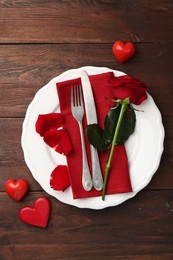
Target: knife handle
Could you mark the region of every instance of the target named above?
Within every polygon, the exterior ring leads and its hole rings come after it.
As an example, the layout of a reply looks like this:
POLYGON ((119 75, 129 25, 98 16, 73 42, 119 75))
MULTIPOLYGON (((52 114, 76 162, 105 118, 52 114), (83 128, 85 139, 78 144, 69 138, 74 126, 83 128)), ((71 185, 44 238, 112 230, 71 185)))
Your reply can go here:
POLYGON ((102 190, 103 186, 103 179, 101 170, 99 160, 97 149, 93 146, 91 145, 90 147, 91 151, 92 167, 93 184, 95 189, 99 191, 102 190))
POLYGON ((82 150, 82 183, 83 187, 86 191, 90 191, 92 188, 93 184, 89 168, 86 152, 84 138, 82 123, 80 122, 79 121, 79 126, 81 138, 82 150))

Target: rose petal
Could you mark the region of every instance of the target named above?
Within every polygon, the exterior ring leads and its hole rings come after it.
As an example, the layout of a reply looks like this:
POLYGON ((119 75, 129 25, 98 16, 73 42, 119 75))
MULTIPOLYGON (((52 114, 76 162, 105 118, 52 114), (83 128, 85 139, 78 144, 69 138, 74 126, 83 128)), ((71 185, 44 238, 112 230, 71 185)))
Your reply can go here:
POLYGON ((72 148, 72 146, 70 138, 68 133, 66 129, 61 129, 59 130, 52 130, 45 132, 44 137, 44 141, 52 148, 57 152, 61 154, 67 155, 71 152, 72 148))
POLYGON ((148 97, 146 93, 145 93, 137 100, 139 101, 136 101, 135 105, 139 105, 147 99, 148 97))
POLYGON ((63 191, 68 187, 70 186, 70 180, 69 178, 67 166, 63 165, 58 165, 52 172, 50 178, 50 184, 51 188, 53 188, 55 190, 63 191))
POLYGON ((44 133, 49 130, 54 130, 62 126, 63 122, 63 116, 59 113, 50 113, 48 114, 40 114, 37 119, 36 124, 36 132, 40 134, 40 136, 44 136, 44 133))

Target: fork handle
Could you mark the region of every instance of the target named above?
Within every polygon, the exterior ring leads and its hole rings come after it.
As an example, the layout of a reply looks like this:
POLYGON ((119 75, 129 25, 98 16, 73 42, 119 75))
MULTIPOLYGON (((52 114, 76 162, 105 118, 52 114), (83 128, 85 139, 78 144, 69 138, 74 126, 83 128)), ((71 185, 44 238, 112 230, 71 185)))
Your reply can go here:
POLYGON ((91 144, 90 148, 91 152, 92 166, 92 170, 93 184, 95 189, 99 191, 102 190, 103 186, 103 179, 101 170, 99 160, 97 149, 93 146, 91 144))
POLYGON ((79 122, 79 126, 81 138, 82 150, 82 183, 83 187, 86 191, 90 191, 91 190, 93 185, 91 176, 90 172, 87 158, 85 145, 84 138, 82 122, 79 122))

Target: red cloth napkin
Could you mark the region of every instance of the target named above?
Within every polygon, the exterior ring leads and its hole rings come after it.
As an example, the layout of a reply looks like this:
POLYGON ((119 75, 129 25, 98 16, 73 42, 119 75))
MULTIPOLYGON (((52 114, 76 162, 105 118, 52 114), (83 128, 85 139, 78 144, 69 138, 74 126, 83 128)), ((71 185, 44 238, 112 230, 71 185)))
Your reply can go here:
MULTIPOLYGON (((63 127, 67 129, 69 133, 71 140, 73 148, 72 152, 67 156, 67 162, 69 173, 70 180, 74 199, 80 198, 84 198, 97 196, 101 196, 102 192, 97 191, 93 188, 90 192, 85 191, 82 186, 82 178, 81 174, 82 168, 82 154, 81 147, 80 134, 78 124, 71 114, 71 105, 70 101, 71 93, 71 87, 77 84, 81 84, 81 78, 70 80, 63 82, 57 83, 57 88, 59 99, 61 112, 64 117, 64 123, 63 127)), ((110 194, 131 192, 132 190, 129 174, 128 161, 124 145, 120 145, 115 147, 115 148, 110 170, 107 187, 106 194, 110 194)), ((109 80, 114 76, 112 72, 108 72, 106 73, 89 76, 93 91, 97 113, 98 121, 99 125, 103 128, 105 117, 109 110, 112 105, 105 97, 109 98, 113 98, 111 94, 111 87, 109 87, 109 80)), ((107 157, 108 156, 107 152, 99 152, 100 163, 103 175, 104 177, 104 173, 107 157)), ((91 171, 90 145, 85 134, 85 140, 90 169, 91 171)), ((84 114, 83 126, 85 131, 87 124, 86 117, 84 114)))

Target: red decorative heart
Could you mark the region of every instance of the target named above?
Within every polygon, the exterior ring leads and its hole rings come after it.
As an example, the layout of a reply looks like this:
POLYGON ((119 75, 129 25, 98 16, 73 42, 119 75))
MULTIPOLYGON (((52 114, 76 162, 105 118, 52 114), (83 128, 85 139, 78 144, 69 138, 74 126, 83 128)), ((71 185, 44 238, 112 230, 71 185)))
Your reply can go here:
POLYGON ((19 212, 19 218, 24 222, 28 224, 44 228, 46 228, 46 227, 48 223, 50 212, 50 203, 48 199, 44 197, 40 197, 35 201, 34 206, 33 208, 28 206, 22 208, 19 212))
POLYGON ((124 43, 121 41, 116 41, 113 46, 112 50, 114 54, 118 61, 118 62, 123 63, 129 60, 135 53, 135 45, 131 42, 124 43))
POLYGON ((8 195, 12 198, 17 201, 19 201, 25 196, 28 191, 29 188, 28 183, 26 180, 22 179, 17 180, 17 181, 13 179, 9 179, 5 184, 5 189, 8 195))

